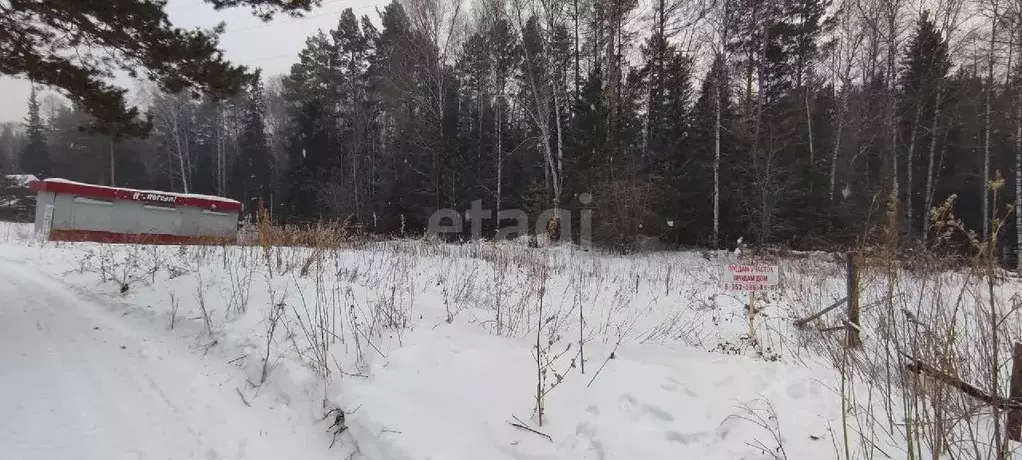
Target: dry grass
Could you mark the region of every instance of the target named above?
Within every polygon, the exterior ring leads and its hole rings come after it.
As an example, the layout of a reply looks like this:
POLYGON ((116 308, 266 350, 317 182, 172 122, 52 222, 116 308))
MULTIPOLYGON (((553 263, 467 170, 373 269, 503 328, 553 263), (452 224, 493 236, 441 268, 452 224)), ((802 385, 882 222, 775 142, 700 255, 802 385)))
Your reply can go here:
MULTIPOLYGON (((262 218, 255 234, 237 247, 219 246, 168 248, 98 246, 81 257, 81 271, 94 271, 104 280, 130 285, 155 282, 157 273, 205 278, 212 264, 224 265, 227 313, 242 315, 249 306, 248 293, 263 279, 268 300, 250 303, 263 309, 266 328, 259 380, 267 379, 278 356, 293 354, 324 378, 365 372, 373 355, 386 356, 390 340, 400 347, 404 334, 421 316, 422 296, 432 295, 443 304, 446 322, 472 320, 495 335, 535 340, 537 418, 548 417, 544 400, 570 370, 584 365, 583 344, 594 339, 608 344, 680 342, 712 351, 718 348, 716 331, 701 330, 713 316, 713 327, 723 328, 728 320, 706 293, 724 259, 683 265, 668 254, 643 254, 627 259, 604 253, 538 249, 496 244, 454 245, 412 240, 372 240, 348 222, 323 222, 302 226, 271 226, 262 218), (652 311, 672 312, 656 322, 647 321, 652 311)), ((738 258, 744 263, 780 264, 784 276, 780 291, 756 301, 766 306, 785 305, 787 316, 756 316, 755 345, 746 345, 738 352, 797 363, 824 356, 834 368, 841 387, 834 390, 846 413, 837 431, 836 459, 1004 459, 1020 450, 1006 441, 999 427, 1000 411, 924 373, 908 372, 913 357, 952 377, 1004 398, 1006 394, 1012 344, 1022 340, 1021 304, 1008 277, 992 263, 992 239, 983 240, 962 227, 947 204, 934 210, 930 245, 906 244, 888 227, 856 249, 862 256, 862 351, 846 350, 841 334, 824 335, 814 331, 795 332, 791 319, 832 303, 843 282, 844 261, 837 254, 747 250, 738 258)), ((210 285, 200 281, 196 299, 204 307, 210 285)), ((783 444, 778 438, 764 445, 783 458, 783 444)), ((821 320, 823 327, 841 324, 838 312, 821 320)), ((208 311, 202 318, 208 334, 214 331, 208 311)))
POLYGON ((369 240, 367 233, 362 228, 352 225, 350 217, 340 222, 323 220, 309 223, 304 225, 275 225, 271 223, 267 211, 263 208, 259 213, 259 218, 255 227, 256 235, 247 235, 241 239, 240 244, 257 245, 264 248, 275 247, 295 247, 323 249, 328 248, 354 247, 369 240))
POLYGON ((835 456, 848 460, 855 458, 960 459, 1002 460, 1021 453, 1017 445, 1009 444, 1002 429, 1003 409, 962 391, 957 382, 970 385, 989 395, 1005 399, 1012 345, 1022 340, 1022 322, 1018 318, 1019 302, 993 257, 1004 215, 992 219, 992 235, 985 240, 967 229, 951 214, 951 201, 933 210, 931 239, 927 248, 917 244, 903 245, 893 229, 898 223, 890 212, 885 242, 858 248, 863 257, 860 276, 863 296, 862 329, 864 340, 862 351, 846 349, 840 337, 821 336, 814 332, 803 333, 801 345, 830 358, 841 380, 840 398, 846 414, 835 456), (921 372, 919 363, 924 363, 927 370, 921 372))

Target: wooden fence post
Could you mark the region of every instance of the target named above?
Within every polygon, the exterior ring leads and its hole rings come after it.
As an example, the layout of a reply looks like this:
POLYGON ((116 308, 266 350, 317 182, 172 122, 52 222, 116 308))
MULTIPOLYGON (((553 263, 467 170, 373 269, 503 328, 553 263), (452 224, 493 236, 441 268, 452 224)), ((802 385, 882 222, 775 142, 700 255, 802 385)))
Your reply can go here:
MULTIPOLYGON (((1022 399, 1022 343, 1015 343, 1013 349, 1013 364, 1010 381, 1009 394, 1009 399, 1018 402, 1022 399)), ((1022 442, 1022 410, 1013 409, 1008 411, 1007 416, 1007 421, 1005 425, 1006 437, 1011 440, 1018 442, 1022 442)))
POLYGON ((847 255, 847 312, 848 322, 846 336, 846 346, 850 348, 857 348, 861 346, 860 329, 859 277, 859 256, 853 251, 849 251, 847 255))

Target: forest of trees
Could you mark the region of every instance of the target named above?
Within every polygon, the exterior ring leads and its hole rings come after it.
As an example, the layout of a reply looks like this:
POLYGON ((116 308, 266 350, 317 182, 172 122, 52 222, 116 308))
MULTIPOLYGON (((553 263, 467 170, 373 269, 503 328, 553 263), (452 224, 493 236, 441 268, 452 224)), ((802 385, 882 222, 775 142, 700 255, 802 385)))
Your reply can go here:
MULTIPOLYGON (((665 0, 470 0, 408 0, 389 4, 370 17, 344 10, 333 30, 312 32, 288 75, 265 76, 236 99, 212 102, 150 90, 144 97, 154 127, 148 139, 113 139, 78 129, 90 123, 83 111, 33 93, 25 123, 0 127, 0 170, 122 186, 230 196, 244 202, 249 210, 264 202, 279 223, 349 219, 372 233, 422 233, 430 214, 441 208, 468 209, 474 200, 491 210, 521 209, 533 216, 547 208, 592 209, 596 241, 622 247, 648 236, 669 245, 728 246, 737 240, 799 248, 832 248, 852 245, 887 222, 889 196, 896 196, 900 238, 924 242, 930 235, 929 210, 955 195, 955 214, 981 236, 992 231, 989 218, 1009 216, 1000 234, 1002 257, 1012 260, 1022 228, 1008 207, 1022 198, 1022 100, 1022 0, 936 0, 919 5, 903 0, 665 0), (1006 186, 993 194, 987 183, 1002 176, 1006 186)), ((493 234, 499 224, 491 219, 483 232, 493 234)))

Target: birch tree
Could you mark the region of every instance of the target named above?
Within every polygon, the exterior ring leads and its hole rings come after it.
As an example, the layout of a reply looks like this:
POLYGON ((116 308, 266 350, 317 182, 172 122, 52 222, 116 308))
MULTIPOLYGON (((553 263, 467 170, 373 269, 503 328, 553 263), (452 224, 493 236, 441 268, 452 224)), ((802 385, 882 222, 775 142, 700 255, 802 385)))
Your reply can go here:
POLYGON ((168 175, 178 180, 182 192, 189 194, 193 167, 192 136, 192 125, 194 118, 194 105, 187 95, 181 94, 162 94, 150 86, 146 94, 150 102, 149 106, 153 120, 155 133, 162 141, 171 156, 169 165, 174 165, 168 169, 168 175))
POLYGON ((846 129, 850 95, 854 92, 852 76, 856 60, 862 48, 866 33, 866 28, 857 20, 858 16, 854 14, 849 4, 855 0, 850 0, 845 4, 841 5, 836 27, 837 41, 835 49, 831 57, 831 71, 838 102, 838 106, 834 116, 833 127, 834 136, 830 162, 828 198, 831 204, 835 204, 835 196, 839 158, 846 129))
POLYGON ((714 61, 718 60, 721 64, 721 71, 716 73, 708 73, 708 77, 712 76, 718 79, 712 86, 714 93, 713 162, 713 221, 712 238, 715 246, 720 243, 720 233, 721 215, 720 211, 721 197, 721 168, 722 146, 721 139, 723 131, 723 98, 729 98, 731 94, 724 94, 730 87, 727 71, 729 67, 728 44, 730 40, 730 33, 734 23, 734 9, 732 0, 719 0, 715 5, 710 21, 711 27, 716 33, 711 39, 714 61))
MULTIPOLYGON (((943 76, 934 82, 934 112, 929 130, 930 138, 927 159, 922 226, 922 235, 924 239, 928 237, 930 221, 928 214, 933 207, 938 171, 943 162, 940 152, 944 151, 938 147, 938 141, 944 121, 944 107, 947 79, 943 76)), ((936 16, 941 34, 948 44, 949 71, 950 69, 950 59, 957 54, 963 41, 958 33, 962 24, 965 19, 964 14, 965 0, 942 0, 937 3, 936 16)))
POLYGON ((1014 67, 1009 69, 1009 74, 1013 76, 1011 84, 1014 96, 1014 142, 1015 188, 1015 213, 1016 233, 1017 269, 1022 273, 1022 212, 1018 212, 1022 209, 1022 101, 1020 97, 1022 93, 1022 0, 1009 1, 1008 8, 1009 22, 1016 54, 1014 67))
POLYGON ((984 140, 983 165, 981 186, 983 190, 982 209, 983 216, 982 221, 982 232, 984 239, 988 239, 990 230, 990 195, 987 182, 990 180, 991 148, 993 125, 993 94, 995 90, 994 72, 997 59, 998 33, 998 26, 1001 19, 1001 9, 1000 0, 984 0, 984 12, 987 16, 989 27, 989 32, 986 62, 986 83, 984 117, 984 140))
POLYGON ((524 0, 513 0, 514 13, 523 43, 522 76, 526 101, 525 110, 539 134, 538 141, 544 160, 544 170, 551 195, 551 202, 555 207, 559 206, 562 193, 563 174, 562 170, 563 152, 563 138, 559 113, 550 113, 557 110, 560 101, 556 99, 557 89, 553 85, 553 80, 549 70, 550 57, 548 53, 550 48, 546 32, 542 27, 534 9, 529 10, 524 0))

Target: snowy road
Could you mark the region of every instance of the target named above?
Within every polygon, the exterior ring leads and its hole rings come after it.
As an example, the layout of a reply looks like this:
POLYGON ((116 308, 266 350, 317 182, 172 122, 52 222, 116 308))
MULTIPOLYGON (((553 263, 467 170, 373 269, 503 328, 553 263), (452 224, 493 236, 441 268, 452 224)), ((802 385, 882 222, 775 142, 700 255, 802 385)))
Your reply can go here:
POLYGON ((271 409, 259 403, 247 408, 238 395, 237 388, 245 389, 244 376, 221 360, 203 357, 176 338, 161 334, 155 325, 140 324, 75 296, 62 283, 35 272, 31 267, 0 261, 0 458, 7 460, 49 459, 106 460, 129 459, 329 459, 328 436, 305 420, 296 423, 289 409, 271 409))

